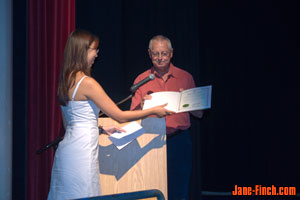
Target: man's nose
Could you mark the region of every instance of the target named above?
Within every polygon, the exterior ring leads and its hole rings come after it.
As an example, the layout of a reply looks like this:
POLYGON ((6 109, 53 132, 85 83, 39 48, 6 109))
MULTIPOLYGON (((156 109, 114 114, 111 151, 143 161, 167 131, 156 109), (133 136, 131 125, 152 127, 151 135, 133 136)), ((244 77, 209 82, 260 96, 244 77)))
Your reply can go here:
POLYGON ((162 55, 163 54, 159 53, 158 58, 160 60, 162 60, 162 55))

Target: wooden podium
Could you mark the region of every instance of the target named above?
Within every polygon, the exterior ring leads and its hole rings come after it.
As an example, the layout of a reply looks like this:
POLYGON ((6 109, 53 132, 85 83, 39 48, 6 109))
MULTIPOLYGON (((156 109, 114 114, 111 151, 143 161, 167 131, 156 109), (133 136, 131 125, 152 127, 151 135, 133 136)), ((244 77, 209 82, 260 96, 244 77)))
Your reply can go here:
MULTIPOLYGON (((99 137, 99 159, 101 190, 103 195, 140 191, 142 190, 157 189, 161 191, 167 200, 167 170, 166 147, 166 137, 165 118, 148 118, 141 121, 141 124, 146 133, 140 136, 125 147, 123 149, 119 150, 112 144, 107 135, 101 134, 99 137)), ((129 123, 119 123, 109 118, 99 118, 98 123, 103 126, 112 125, 118 125, 121 127, 129 123)))

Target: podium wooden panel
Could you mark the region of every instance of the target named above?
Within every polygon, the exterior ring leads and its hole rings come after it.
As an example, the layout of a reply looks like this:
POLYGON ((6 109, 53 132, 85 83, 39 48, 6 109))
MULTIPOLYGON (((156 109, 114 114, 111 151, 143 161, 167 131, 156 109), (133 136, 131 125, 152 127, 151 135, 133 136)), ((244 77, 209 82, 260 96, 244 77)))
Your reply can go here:
MULTIPOLYGON (((142 125, 146 132, 121 150, 119 150, 112 144, 107 135, 101 134, 99 137, 99 159, 101 190, 103 195, 140 191, 142 190, 157 189, 161 191, 167 200, 167 171, 166 148, 165 118, 148 118, 141 121, 142 125)), ((121 127, 129 123, 119 123, 109 118, 99 118, 98 123, 103 126, 112 125, 119 125, 121 127)))

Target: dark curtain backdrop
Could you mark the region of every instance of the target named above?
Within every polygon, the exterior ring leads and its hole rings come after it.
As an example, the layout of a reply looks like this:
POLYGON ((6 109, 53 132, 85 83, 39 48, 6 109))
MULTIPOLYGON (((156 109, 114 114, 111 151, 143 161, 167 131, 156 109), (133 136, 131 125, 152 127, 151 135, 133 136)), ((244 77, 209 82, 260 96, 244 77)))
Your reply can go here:
MULTIPOLYGON (((297 45, 299 32, 299 3, 295 1, 282 2, 269 0, 263 1, 222 1, 216 0, 208 1, 188 0, 184 1, 164 0, 156 0, 148 1, 144 0, 116 1, 76 0, 76 27, 89 30, 98 35, 100 39, 100 48, 99 57, 93 68, 92 74, 108 93, 114 101, 118 101, 125 97, 129 94, 129 88, 138 74, 148 69, 151 65, 147 52, 148 44, 151 37, 157 34, 164 34, 171 39, 174 49, 173 64, 188 71, 194 76, 197 86, 213 84, 212 109, 206 111, 204 118, 200 120, 192 118, 193 158, 193 172, 191 188, 192 199, 199 199, 201 188, 205 191, 229 192, 234 189, 234 185, 249 186, 260 185, 293 186, 300 187, 299 182, 300 178, 298 156, 299 129, 297 125, 296 101, 293 94, 300 88, 296 83, 295 67, 299 66, 299 49, 297 45)), ((120 107, 128 110, 130 102, 120 107)))
POLYGON ((62 60, 64 47, 69 33, 74 30, 75 24, 75 0, 50 0, 28 0, 28 82, 27 117, 27 200, 35 200, 46 199, 48 195, 53 157, 53 149, 47 150, 40 155, 36 155, 36 151, 43 146, 52 141, 59 135, 61 127, 61 112, 56 98, 58 81, 62 60))

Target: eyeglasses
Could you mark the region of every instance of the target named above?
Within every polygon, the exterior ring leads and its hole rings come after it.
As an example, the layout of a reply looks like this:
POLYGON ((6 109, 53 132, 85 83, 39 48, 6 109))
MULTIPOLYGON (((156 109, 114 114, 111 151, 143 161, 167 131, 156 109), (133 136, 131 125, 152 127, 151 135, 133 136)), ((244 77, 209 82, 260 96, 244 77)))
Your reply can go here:
POLYGON ((161 52, 152 52, 151 50, 151 54, 153 58, 155 58, 159 57, 160 54, 161 56, 162 57, 169 57, 170 53, 170 52, 165 51, 161 52))
POLYGON ((96 51, 98 55, 99 50, 100 49, 96 48, 89 47, 89 49, 96 50, 96 51))

